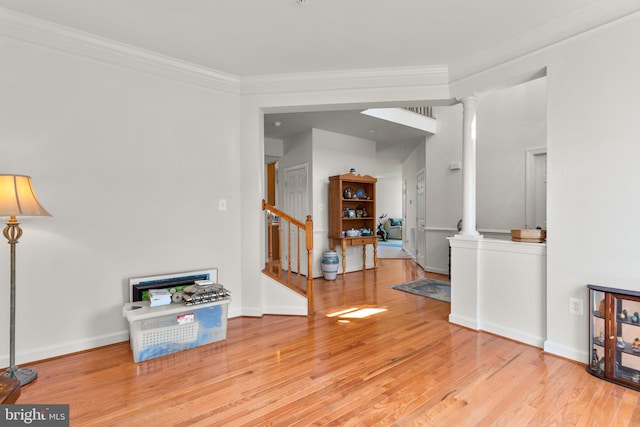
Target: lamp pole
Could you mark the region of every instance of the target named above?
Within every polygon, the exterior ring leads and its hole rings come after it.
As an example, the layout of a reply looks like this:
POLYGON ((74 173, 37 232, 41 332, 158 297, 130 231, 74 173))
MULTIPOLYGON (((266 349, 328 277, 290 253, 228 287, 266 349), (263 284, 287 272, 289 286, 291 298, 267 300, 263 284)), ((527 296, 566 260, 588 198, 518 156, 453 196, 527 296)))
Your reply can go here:
POLYGON ((15 313, 16 295, 15 248, 22 234, 22 230, 19 226, 16 216, 11 216, 7 222, 5 227, 3 233, 10 246, 10 363, 4 375, 18 380, 21 386, 33 381, 37 376, 37 371, 29 368, 18 368, 15 363, 15 313))
POLYGON ((37 377, 37 370, 28 368, 18 368, 15 363, 15 322, 16 300, 16 282, 15 247, 23 233, 16 216, 51 216, 38 201, 29 176, 23 175, 0 174, 0 216, 9 218, 2 233, 10 245, 10 364, 3 375, 19 380, 21 386, 29 383, 37 377))

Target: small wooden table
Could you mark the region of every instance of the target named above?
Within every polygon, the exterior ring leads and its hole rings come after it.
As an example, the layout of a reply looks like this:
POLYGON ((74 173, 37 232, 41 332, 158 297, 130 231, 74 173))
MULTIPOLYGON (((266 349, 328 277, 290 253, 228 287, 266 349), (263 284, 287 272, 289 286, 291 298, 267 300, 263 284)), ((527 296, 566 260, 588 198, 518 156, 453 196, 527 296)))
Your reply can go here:
POLYGON ((377 234, 372 236, 345 237, 337 238, 330 237, 330 247, 334 248, 337 246, 341 246, 342 252, 342 274, 344 278, 346 271, 346 252, 347 246, 362 246, 363 252, 363 271, 366 266, 366 244, 373 244, 373 251, 374 269, 377 269, 377 252, 378 238, 377 234))
POLYGON ((8 377, 3 374, 0 374, 0 404, 10 404, 15 403, 20 395, 20 382, 13 378, 8 377))

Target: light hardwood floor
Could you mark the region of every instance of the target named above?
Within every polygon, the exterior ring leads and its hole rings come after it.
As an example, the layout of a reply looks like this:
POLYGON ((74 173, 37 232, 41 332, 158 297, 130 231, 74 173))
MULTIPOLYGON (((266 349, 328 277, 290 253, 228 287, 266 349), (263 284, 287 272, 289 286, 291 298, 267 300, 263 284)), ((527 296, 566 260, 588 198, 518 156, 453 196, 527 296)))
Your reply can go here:
POLYGON ((39 379, 23 388, 19 403, 70 403, 71 426, 272 426, 342 425, 365 426, 526 426, 603 426, 640 425, 640 393, 591 377, 583 365, 545 354, 539 349, 485 333, 468 330, 447 322, 449 304, 390 289, 390 285, 428 276, 410 260, 379 260, 379 271, 354 272, 334 282, 316 281, 316 313, 314 317, 274 316, 229 319, 227 340, 136 364, 126 342, 28 365, 39 370, 39 379), (325 315, 343 307, 384 307, 388 311, 348 323, 325 315))

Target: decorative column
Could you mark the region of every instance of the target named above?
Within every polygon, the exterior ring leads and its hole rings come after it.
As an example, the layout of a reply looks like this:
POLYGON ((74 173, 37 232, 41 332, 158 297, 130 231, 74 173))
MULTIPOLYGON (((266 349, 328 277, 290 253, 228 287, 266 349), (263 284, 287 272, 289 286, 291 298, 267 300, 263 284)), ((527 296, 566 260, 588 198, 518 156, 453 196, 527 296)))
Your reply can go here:
POLYGON ((480 236, 476 228, 476 103, 478 99, 476 96, 470 96, 462 99, 463 109, 463 193, 463 206, 462 229, 459 234, 465 236, 480 236))
POLYGON ((478 97, 470 96, 462 99, 463 111, 463 203, 462 230, 453 237, 448 238, 451 249, 451 307, 448 321, 473 329, 482 329, 480 314, 480 297, 481 246, 485 242, 476 229, 476 104, 478 97))

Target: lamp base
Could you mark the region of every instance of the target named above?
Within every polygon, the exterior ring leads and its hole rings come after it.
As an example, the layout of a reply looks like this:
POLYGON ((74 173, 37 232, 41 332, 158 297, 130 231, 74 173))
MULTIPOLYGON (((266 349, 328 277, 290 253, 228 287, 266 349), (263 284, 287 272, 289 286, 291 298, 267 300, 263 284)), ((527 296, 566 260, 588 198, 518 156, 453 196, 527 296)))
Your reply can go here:
POLYGON ((21 368, 14 366, 5 370, 4 376, 5 376, 17 379, 20 383, 20 386, 23 386, 31 382, 37 378, 37 372, 35 369, 27 368, 21 368))

